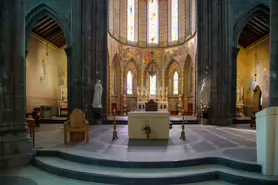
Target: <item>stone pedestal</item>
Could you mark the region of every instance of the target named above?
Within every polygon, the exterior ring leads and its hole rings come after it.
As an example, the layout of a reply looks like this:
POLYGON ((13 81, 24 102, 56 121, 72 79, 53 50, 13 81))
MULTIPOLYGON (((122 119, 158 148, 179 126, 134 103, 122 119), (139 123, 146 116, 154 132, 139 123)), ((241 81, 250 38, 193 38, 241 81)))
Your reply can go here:
POLYGON ((92 108, 93 112, 93 115, 92 124, 102 124, 103 114, 103 109, 101 108, 92 108))
POLYGON ((272 107, 264 109, 256 114, 256 127, 257 135, 256 133, 257 147, 257 160, 258 164, 262 165, 262 173, 265 175, 278 175, 278 107, 272 107))

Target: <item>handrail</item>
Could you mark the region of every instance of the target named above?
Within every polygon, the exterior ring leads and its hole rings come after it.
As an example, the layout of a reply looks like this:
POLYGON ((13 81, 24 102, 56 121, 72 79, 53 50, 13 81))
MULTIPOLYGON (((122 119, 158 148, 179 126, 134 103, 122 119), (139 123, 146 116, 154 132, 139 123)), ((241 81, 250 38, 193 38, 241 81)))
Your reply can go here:
POLYGON ((135 45, 123 43, 123 42, 113 36, 110 32, 109 30, 108 33, 110 36, 111 37, 118 42, 123 45, 128 46, 140 48, 169 48, 174 47, 185 44, 187 42, 190 40, 196 35, 197 31, 196 29, 193 35, 192 35, 184 41, 181 43, 179 43, 175 45, 161 47, 157 46, 159 47, 152 46, 148 46, 142 47, 143 46, 138 46, 138 44, 135 45))

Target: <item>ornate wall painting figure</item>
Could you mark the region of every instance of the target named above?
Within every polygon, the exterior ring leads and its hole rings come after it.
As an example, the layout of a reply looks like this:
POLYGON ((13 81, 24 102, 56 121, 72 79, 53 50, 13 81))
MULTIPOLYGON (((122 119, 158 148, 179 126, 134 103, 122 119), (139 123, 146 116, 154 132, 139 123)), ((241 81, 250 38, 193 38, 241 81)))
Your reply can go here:
POLYGON ((265 67, 263 71, 264 75, 263 73, 263 79, 264 89, 267 90, 268 90, 269 86, 269 78, 265 67))
POLYGON ((43 58, 42 63, 42 76, 40 78, 41 83, 46 83, 47 85, 48 79, 47 67, 48 67, 45 60, 43 58))

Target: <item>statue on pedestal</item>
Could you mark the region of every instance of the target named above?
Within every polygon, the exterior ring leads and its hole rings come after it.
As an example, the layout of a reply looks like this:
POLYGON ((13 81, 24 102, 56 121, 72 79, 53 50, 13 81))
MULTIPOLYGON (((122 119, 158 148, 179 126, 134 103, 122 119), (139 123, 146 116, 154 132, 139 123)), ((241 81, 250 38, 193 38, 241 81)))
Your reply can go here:
POLYGON ((102 108, 102 102, 101 104, 102 94, 103 88, 101 84, 100 85, 100 80, 97 80, 97 83, 95 84, 94 91, 94 98, 92 103, 92 107, 95 108, 102 108))
POLYGON ((203 104, 205 105, 203 106, 208 106, 209 102, 209 89, 206 79, 203 79, 203 83, 201 87, 200 95, 200 99, 203 104))

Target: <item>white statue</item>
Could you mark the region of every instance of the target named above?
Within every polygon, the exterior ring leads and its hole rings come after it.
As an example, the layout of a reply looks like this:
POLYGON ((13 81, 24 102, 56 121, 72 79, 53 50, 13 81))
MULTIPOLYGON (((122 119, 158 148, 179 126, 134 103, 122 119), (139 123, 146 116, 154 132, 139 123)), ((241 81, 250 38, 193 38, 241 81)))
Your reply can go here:
POLYGON ((209 92, 208 85, 205 78, 204 80, 203 78, 203 83, 201 87, 200 96, 201 99, 200 99, 206 107, 207 105, 208 107, 209 101, 209 92))
POLYGON ((101 100, 102 98, 102 94, 103 88, 101 84, 100 85, 100 80, 97 80, 97 83, 95 84, 94 91, 94 98, 92 103, 92 107, 95 108, 102 108, 101 100))

